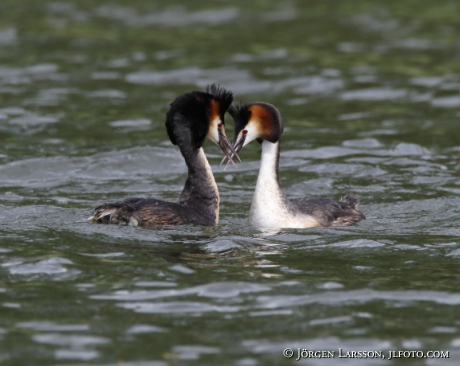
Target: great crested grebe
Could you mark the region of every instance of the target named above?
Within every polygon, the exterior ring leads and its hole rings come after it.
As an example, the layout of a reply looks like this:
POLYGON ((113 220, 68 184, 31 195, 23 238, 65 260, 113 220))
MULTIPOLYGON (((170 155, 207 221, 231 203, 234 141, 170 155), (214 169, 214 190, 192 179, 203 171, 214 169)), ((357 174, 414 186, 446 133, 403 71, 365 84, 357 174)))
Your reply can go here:
POLYGON ((233 93, 213 84, 206 88, 206 92, 194 91, 180 96, 172 102, 166 116, 165 126, 169 137, 172 143, 178 146, 188 168, 188 175, 182 192, 177 203, 154 199, 136 198, 129 198, 113 203, 106 203, 96 208, 88 221, 111 224, 142 226, 194 224, 208 226, 217 225, 219 217, 219 192, 209 163, 203 150, 202 146, 206 138, 216 143, 229 158, 228 152, 235 153, 230 142, 225 134, 224 121, 224 115, 233 101, 233 93))
POLYGON ((251 225, 258 228, 303 228, 323 226, 348 226, 365 219, 365 215, 356 209, 358 201, 356 197, 348 195, 339 201, 325 198, 296 199, 288 200, 280 188, 278 173, 280 150, 280 140, 283 130, 283 123, 279 111, 271 104, 259 102, 245 104, 238 106, 231 106, 228 111, 235 121, 235 141, 233 147, 237 153, 247 144, 255 139, 262 144, 261 162, 260 169, 250 210, 249 220, 251 225))

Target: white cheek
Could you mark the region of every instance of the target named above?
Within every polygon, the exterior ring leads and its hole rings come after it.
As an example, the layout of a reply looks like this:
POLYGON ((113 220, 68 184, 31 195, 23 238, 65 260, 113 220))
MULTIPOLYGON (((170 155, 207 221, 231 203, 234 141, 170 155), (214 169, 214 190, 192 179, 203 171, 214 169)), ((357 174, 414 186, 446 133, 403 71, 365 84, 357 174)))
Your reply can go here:
POLYGON ((221 123, 220 119, 218 118, 214 119, 216 120, 211 121, 209 131, 207 135, 207 138, 211 140, 213 142, 217 144, 219 140, 219 135, 217 126, 221 123))
POLYGON ((247 132, 244 144, 243 143, 243 147, 250 143, 252 141, 259 137, 258 129, 257 128, 257 124, 253 123, 254 122, 249 122, 246 127, 245 129, 247 132))

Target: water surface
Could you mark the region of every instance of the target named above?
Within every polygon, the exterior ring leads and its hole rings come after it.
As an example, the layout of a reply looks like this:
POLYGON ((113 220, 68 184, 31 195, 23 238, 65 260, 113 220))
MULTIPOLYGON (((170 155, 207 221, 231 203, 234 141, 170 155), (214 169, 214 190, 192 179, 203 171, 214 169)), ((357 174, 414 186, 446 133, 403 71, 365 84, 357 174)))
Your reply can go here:
MULTIPOLYGON (((376 351, 449 351, 449 359, 361 359, 362 365, 457 365, 460 358, 460 242, 459 215, 460 127, 458 15, 460 6, 454 1, 432 4, 408 1, 291 2, 204 2, 88 1, 3 1, 0 5, 0 361, 4 365, 106 365, 158 366, 179 365, 356 365, 358 360, 338 358, 338 349, 376 351), (221 221, 217 227, 161 227, 149 229, 88 224, 85 220, 97 204, 130 196, 143 196, 175 201, 185 181, 185 166, 177 148, 171 145, 164 130, 164 117, 170 102, 183 92, 202 89, 212 82, 233 90, 236 102, 265 101, 277 105, 285 121, 280 165, 281 184, 290 197, 341 197, 350 192, 361 196, 360 208, 368 218, 355 227, 287 230, 265 234, 248 226, 247 218, 257 174, 260 146, 254 142, 241 153, 243 163, 225 170, 218 167, 222 154, 209 141, 204 145, 221 192, 221 221), (334 359, 285 359, 281 353, 286 348, 337 352, 334 359)), ((233 133, 231 118, 227 117, 227 131, 233 133)))

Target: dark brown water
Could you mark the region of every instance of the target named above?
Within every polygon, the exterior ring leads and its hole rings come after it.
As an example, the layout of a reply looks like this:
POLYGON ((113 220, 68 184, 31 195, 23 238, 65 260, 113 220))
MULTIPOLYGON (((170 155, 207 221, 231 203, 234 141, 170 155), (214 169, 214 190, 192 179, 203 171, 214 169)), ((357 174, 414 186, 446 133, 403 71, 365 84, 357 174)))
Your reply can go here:
MULTIPOLYGON (((0 15, 0 365, 119 365, 140 366, 207 365, 457 365, 460 359, 460 175, 459 24, 460 2, 450 1, 428 3, 415 1, 260 1, 178 2, 156 1, 31 1, 1 0, 0 15), (240 154, 244 162, 225 171, 218 167, 222 154, 209 142, 204 145, 221 192, 221 222, 216 228, 186 227, 135 228, 87 224, 85 220, 93 207, 105 201, 137 196, 175 200, 185 180, 185 167, 177 148, 171 145, 164 129, 164 116, 170 102, 179 94, 203 88, 214 82, 234 91, 236 102, 265 101, 277 105, 286 124, 282 145, 281 184, 290 197, 329 197, 338 199, 350 191, 361 196, 361 209, 369 219, 352 228, 285 230, 278 233, 263 233, 249 227, 246 220, 257 175, 260 147, 254 142, 240 154), (386 356, 362 360, 339 358, 339 351, 377 351, 386 356), (306 358, 295 362, 298 350, 334 351, 334 359, 306 358), (388 359, 392 351, 415 351, 424 357, 388 359), (428 351, 450 352, 448 359, 432 358, 428 351), (287 347, 295 352, 290 360, 282 356, 287 347)), ((231 117, 227 118, 227 131, 232 134, 231 117)))

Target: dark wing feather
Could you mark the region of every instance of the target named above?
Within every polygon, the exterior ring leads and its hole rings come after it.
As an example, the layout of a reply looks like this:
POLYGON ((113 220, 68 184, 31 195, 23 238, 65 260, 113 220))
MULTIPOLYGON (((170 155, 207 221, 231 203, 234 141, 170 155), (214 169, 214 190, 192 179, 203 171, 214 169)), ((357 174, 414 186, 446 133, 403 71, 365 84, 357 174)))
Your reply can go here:
POLYGON ((290 200, 290 205, 295 209, 313 217, 323 226, 347 226, 352 225, 366 218, 364 214, 357 209, 358 199, 352 195, 348 195, 339 201, 325 198, 299 199, 290 200))
POLYGON ((94 210, 93 215, 87 220, 109 224, 144 226, 167 225, 197 224, 206 225, 214 225, 214 222, 210 222, 204 217, 184 206, 177 203, 163 201, 154 199, 134 198, 130 198, 113 203, 107 203, 98 207, 94 210))

